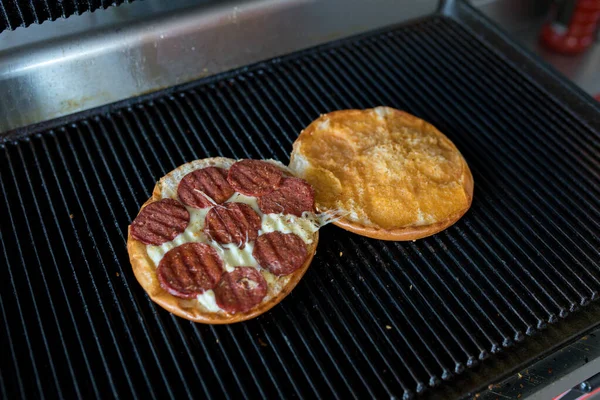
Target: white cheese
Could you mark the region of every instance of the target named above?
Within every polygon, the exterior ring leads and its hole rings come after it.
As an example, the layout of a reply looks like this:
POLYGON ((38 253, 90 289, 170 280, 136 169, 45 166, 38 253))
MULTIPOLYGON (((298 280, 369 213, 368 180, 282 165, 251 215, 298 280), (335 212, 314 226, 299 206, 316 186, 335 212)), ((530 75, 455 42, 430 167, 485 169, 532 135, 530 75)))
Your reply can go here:
POLYGON ((377 114, 378 118, 385 119, 386 116, 389 115, 391 110, 387 107, 377 107, 372 110, 377 114))
MULTIPOLYGON (((254 243, 247 243, 242 250, 234 243, 222 245, 213 241, 205 235, 203 231, 205 219, 210 207, 198 209, 185 206, 190 214, 190 222, 185 231, 171 241, 159 246, 147 245, 147 254, 157 267, 164 256, 168 251, 184 243, 193 242, 205 243, 213 247, 217 251, 224 263, 225 270, 230 273, 238 266, 254 267, 260 270, 270 287, 277 283, 276 277, 260 267, 252 254, 254 247, 254 243)), ((318 217, 312 214, 308 214, 304 217, 298 217, 293 215, 275 214, 263 214, 258 205, 257 198, 235 192, 226 202, 237 202, 247 204, 261 216, 261 228, 258 233, 260 235, 266 233, 277 231, 284 233, 293 233, 299 236, 305 243, 309 244, 313 243, 313 236, 322 224, 318 217)), ((199 303, 207 312, 217 312, 221 310, 216 303, 215 295, 213 290, 208 290, 196 297, 199 303)), ((185 170, 178 171, 178 175, 172 177, 172 185, 164 185, 168 187, 176 187, 183 176, 191 171, 185 170)), ((167 190, 163 190, 162 196, 176 198, 175 194, 167 190)), ((227 168, 231 165, 216 165, 227 168)), ((324 123, 325 127, 330 121, 326 120, 324 123)), ((275 287, 276 291, 281 289, 275 287)))
POLYGON ((262 214, 258 206, 257 198, 255 197, 247 196, 237 192, 229 198, 226 202, 235 202, 247 204, 249 206, 256 212, 260 215, 262 214))
POLYGON ((326 118, 325 119, 319 122, 318 127, 319 130, 325 130, 329 129, 330 125, 330 120, 326 118))
POLYGON ((284 233, 293 233, 299 236, 305 243, 310 244, 313 242, 313 235, 319 228, 319 224, 309 218, 304 218, 285 214, 263 214, 262 219, 261 230, 259 234, 277 231, 284 233))
POLYGON ((247 243, 242 250, 237 245, 232 243, 223 245, 213 242, 212 245, 216 248, 225 264, 225 269, 229 272, 233 271, 235 267, 242 266, 258 267, 258 264, 252 254, 254 247, 254 243, 247 243))
POLYGON ((207 311, 212 312, 218 312, 220 309, 216 302, 215 295, 213 290, 207 290, 202 294, 197 296, 197 299, 199 302, 207 311))

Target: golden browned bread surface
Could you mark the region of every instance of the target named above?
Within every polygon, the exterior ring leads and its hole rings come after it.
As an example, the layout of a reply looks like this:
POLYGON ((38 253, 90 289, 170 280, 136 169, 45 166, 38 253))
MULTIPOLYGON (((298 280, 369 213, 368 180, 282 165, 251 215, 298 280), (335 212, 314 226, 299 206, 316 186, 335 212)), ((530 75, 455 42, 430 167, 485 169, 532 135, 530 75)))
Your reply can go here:
POLYGON ((346 213, 345 217, 334 223, 353 232, 375 238, 390 240, 413 240, 434 234, 453 224, 470 208, 473 194, 473 179, 467 163, 452 142, 432 125, 410 114, 387 107, 363 110, 342 110, 323 115, 308 126, 300 135, 293 145, 290 168, 314 186, 316 205, 319 211, 336 210, 346 213))

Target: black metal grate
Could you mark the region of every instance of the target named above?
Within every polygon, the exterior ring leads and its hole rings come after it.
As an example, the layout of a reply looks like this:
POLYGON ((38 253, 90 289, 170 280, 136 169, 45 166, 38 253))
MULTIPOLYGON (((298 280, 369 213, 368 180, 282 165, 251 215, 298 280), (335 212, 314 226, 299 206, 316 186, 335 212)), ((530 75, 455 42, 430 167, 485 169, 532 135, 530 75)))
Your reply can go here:
POLYGON ((198 83, 177 93, 72 123, 5 145, 0 155, 1 251, 4 277, 0 282, 1 341, 0 386, 3 397, 171 397, 252 398, 261 397, 386 398, 412 395, 451 379, 429 394, 441 393, 467 368, 524 339, 523 348, 537 340, 525 338, 597 298, 600 287, 600 191, 598 184, 600 133, 578 122, 537 86, 455 22, 438 16, 393 30, 306 52, 198 83), (332 226, 324 227, 316 258, 302 282, 284 302, 256 320, 229 326, 206 326, 179 319, 153 305, 136 282, 129 265, 125 244, 127 226, 160 177, 183 162, 208 156, 274 158, 287 162, 296 133, 321 113, 344 108, 364 108, 383 104, 406 110, 432 122, 454 141, 471 166, 476 184, 473 208, 459 223, 440 234, 417 242, 395 243, 365 239, 332 226))
POLYGON ((99 9, 105 9, 111 6, 115 6, 125 3, 130 3, 134 0, 0 0, 0 32, 7 30, 13 30, 19 27, 26 27, 32 24, 40 24, 46 21, 53 21, 59 18, 66 18, 72 15, 79 15, 88 11, 92 12, 99 9))

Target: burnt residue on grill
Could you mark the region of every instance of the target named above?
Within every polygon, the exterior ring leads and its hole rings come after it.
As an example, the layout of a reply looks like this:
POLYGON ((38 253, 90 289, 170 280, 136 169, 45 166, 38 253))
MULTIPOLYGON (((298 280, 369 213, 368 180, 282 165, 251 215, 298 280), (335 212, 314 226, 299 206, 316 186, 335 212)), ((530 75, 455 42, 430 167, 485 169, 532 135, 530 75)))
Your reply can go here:
MULTIPOLYGON (((265 63, 106 113, 92 115, 3 145, 0 154, 0 258, 5 266, 0 286, 0 341, 5 352, 0 359, 0 388, 4 397, 172 397, 247 398, 263 397, 408 398, 427 389, 431 396, 465 392, 454 382, 476 375, 465 371, 480 364, 481 374, 514 358, 537 357, 570 325, 582 330, 594 322, 577 321, 578 310, 599 297, 599 251, 600 191, 596 183, 600 133, 583 124, 492 50, 451 20, 436 17, 395 29, 265 63), (205 326, 175 317, 153 304, 135 281, 125 247, 127 226, 150 193, 157 179, 184 162, 211 156, 238 158, 274 158, 286 162, 298 132, 320 114, 343 108, 366 108, 381 105, 401 108, 433 123, 455 143, 469 163, 476 183, 473 207, 457 224, 437 235, 414 242, 386 242, 362 238, 332 226, 323 227, 317 256, 305 277, 289 297, 271 311, 251 321, 229 326, 205 326), (569 322, 557 322, 574 312, 569 322)), ((483 375, 480 384, 494 377, 483 375)))
POLYGON ((130 3, 134 0, 0 0, 0 32, 7 30, 13 30, 19 27, 26 27, 32 24, 40 24, 46 21, 53 21, 60 18, 66 18, 72 15, 79 15, 88 11, 92 12, 96 10, 119 5, 123 3, 130 3))

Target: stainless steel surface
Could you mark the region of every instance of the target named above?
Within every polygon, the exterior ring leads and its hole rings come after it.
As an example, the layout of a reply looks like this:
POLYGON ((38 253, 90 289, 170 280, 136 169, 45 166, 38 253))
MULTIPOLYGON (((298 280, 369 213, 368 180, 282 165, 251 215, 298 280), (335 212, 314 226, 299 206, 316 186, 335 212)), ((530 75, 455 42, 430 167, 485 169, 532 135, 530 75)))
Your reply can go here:
POLYGON ((470 0, 470 3, 492 19, 509 32, 515 32, 530 26, 532 21, 538 20, 545 17, 553 0, 470 0))
POLYGON ((431 13, 438 7, 438 0, 254 0, 250 1, 146 0, 126 5, 27 28, 3 32, 0 37, 0 132, 6 131, 146 93, 333 40, 431 13))
POLYGON ((491 385, 477 396, 477 400, 515 399, 540 400, 553 399, 596 374, 600 371, 600 330, 596 329, 587 335, 563 347, 554 353, 535 362, 499 383, 491 385))
POLYGON ((594 45, 584 53, 576 56, 561 55, 545 49, 539 42, 539 34, 550 10, 551 0, 471 0, 472 4, 502 27, 514 38, 526 47, 535 53, 591 95, 600 95, 600 41, 596 41, 594 45))
POLYGON ((573 81, 591 95, 595 96, 600 94, 600 41, 597 40, 587 51, 581 54, 573 56, 558 54, 546 49, 539 43, 538 36, 544 20, 532 21, 530 26, 513 33, 514 37, 528 48, 537 54, 559 71, 573 81))

